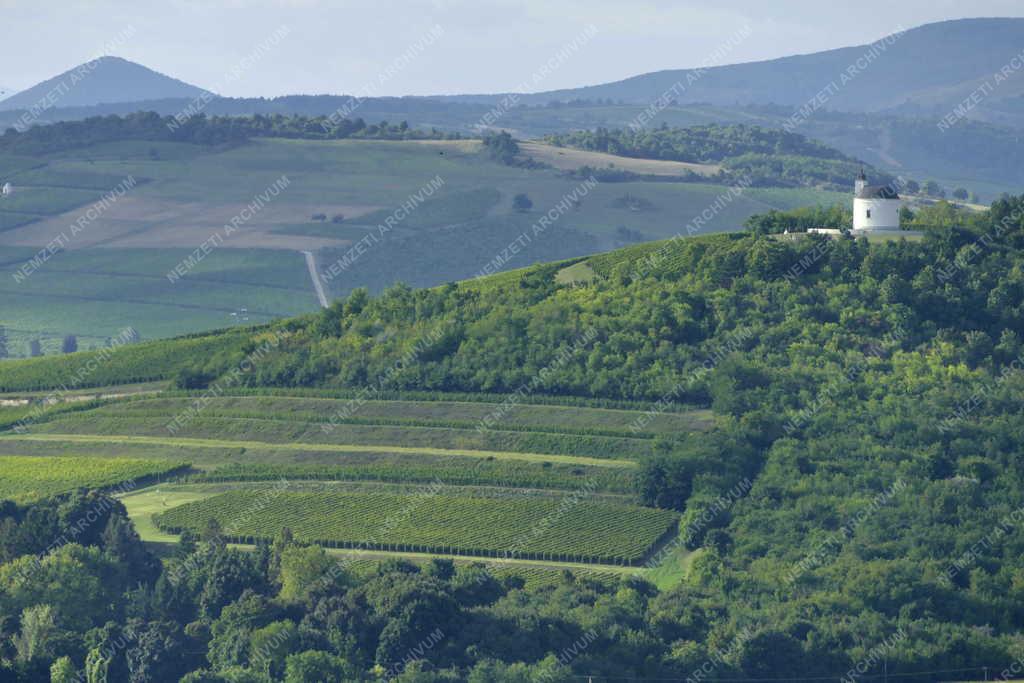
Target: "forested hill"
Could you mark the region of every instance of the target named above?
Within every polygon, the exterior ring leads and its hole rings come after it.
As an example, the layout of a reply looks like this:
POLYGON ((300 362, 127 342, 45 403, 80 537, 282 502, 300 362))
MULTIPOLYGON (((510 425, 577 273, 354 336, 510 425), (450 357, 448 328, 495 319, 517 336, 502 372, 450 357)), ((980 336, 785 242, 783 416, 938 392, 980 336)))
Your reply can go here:
POLYGON ((273 137, 330 140, 352 138, 394 140, 421 139, 459 139, 459 134, 411 128, 406 122, 391 124, 386 121, 368 124, 361 118, 349 119, 336 116, 313 116, 257 115, 250 117, 191 115, 162 116, 152 111, 141 111, 122 116, 114 115, 90 117, 82 120, 64 121, 28 128, 22 131, 9 127, 0 138, 0 151, 21 155, 44 154, 114 141, 130 140, 183 142, 210 146, 238 144, 255 137, 273 137))
MULTIPOLYGON (((677 128, 663 124, 659 127, 645 128, 580 130, 546 136, 545 141, 555 145, 630 157, 700 163, 719 163, 733 176, 747 176, 753 184, 821 185, 833 189, 848 189, 851 180, 865 164, 833 148, 799 134, 757 126, 716 124, 677 128)), ((872 169, 873 177, 882 175, 872 169)))
POLYGON ((611 129, 601 128, 547 136, 545 140, 552 144, 633 157, 683 161, 698 163, 714 163, 745 154, 795 155, 846 161, 852 161, 850 157, 837 150, 798 134, 756 126, 715 124, 682 128, 671 128, 664 124, 657 128, 611 129))
MULTIPOLYGON (((722 675, 761 678, 836 676, 884 645, 889 674, 1008 666, 1017 658, 1024 620, 1024 537, 1018 522, 1024 499, 1024 347, 1024 197, 997 202, 990 213, 936 230, 921 243, 804 239, 734 234, 643 245, 570 263, 547 265, 428 290, 396 287, 373 299, 360 290, 316 315, 244 334, 138 344, 110 356, 89 380, 162 375, 194 389, 216 392, 227 381, 262 387, 317 386, 369 391, 511 392, 524 402, 572 396, 622 400, 710 405, 720 418, 717 430, 698 441, 666 439, 644 469, 642 494, 648 503, 685 509, 684 523, 691 522, 746 477, 753 483, 748 494, 720 508, 690 541, 699 547, 686 581, 654 600, 649 589, 625 589, 615 599, 594 596, 600 616, 580 623, 601 633, 605 644, 586 654, 588 670, 616 670, 643 677, 686 677, 731 642, 737 649, 722 662, 722 675)), ((22 388, 43 377, 56 384, 84 355, 0 364, 0 389, 22 388)), ((516 629, 526 629, 524 607, 502 603, 516 629)))

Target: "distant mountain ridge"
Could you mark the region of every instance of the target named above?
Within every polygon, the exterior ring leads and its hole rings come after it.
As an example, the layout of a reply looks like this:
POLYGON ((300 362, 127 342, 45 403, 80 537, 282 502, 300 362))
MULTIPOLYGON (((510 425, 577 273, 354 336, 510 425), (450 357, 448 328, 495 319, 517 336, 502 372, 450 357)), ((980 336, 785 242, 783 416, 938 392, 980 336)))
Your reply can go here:
MULTIPOLYGON (((609 99, 632 104, 649 104, 666 94, 680 104, 708 104, 722 106, 773 105, 800 106, 823 94, 825 109, 852 112, 882 112, 941 117, 983 87, 982 101, 972 108, 971 117, 995 123, 1011 123, 1006 118, 1020 119, 1024 103, 1024 18, 973 18, 928 24, 907 30, 894 26, 894 32, 869 44, 755 62, 696 69, 676 69, 647 73, 610 83, 534 93, 519 93, 518 104, 535 105, 556 101, 609 99), (997 73, 1008 68, 1007 76, 994 83, 997 73)), ((118 57, 101 57, 0 101, 0 110, 28 109, 89 64, 86 77, 61 95, 53 108, 68 108, 175 99, 189 99, 202 95, 205 90, 118 57)), ((473 93, 412 98, 480 105, 495 103, 509 93, 473 93)))
MULTIPOLYGON (((1024 95, 1024 18, 978 18, 933 23, 893 34, 869 44, 757 62, 706 68, 701 74, 695 69, 668 70, 639 75, 616 82, 523 95, 519 100, 526 104, 541 104, 554 101, 610 99, 630 103, 651 103, 666 93, 680 103, 705 103, 725 106, 770 104, 800 106, 821 93, 826 100, 824 108, 840 111, 944 115, 1008 65, 1015 64, 1007 78, 990 91, 975 112, 987 120, 999 120, 995 112, 1000 102, 1024 95)), ((485 95, 471 94, 443 96, 439 99, 478 103, 496 100, 505 94, 485 95)))
POLYGON ((206 93, 203 89, 159 73, 139 64, 117 57, 105 56, 78 66, 0 101, 0 110, 30 109, 41 102, 49 102, 49 106, 56 108, 96 106, 102 104, 178 98, 192 99, 206 93))
MULTIPOLYGON (((953 187, 979 181, 996 185, 978 189, 991 195, 1016 190, 1024 179, 1024 142, 1019 133, 1024 127, 1024 18, 954 20, 921 26, 876 43, 759 62, 707 68, 693 81, 694 69, 667 70, 587 87, 518 95, 515 108, 505 109, 492 126, 525 138, 585 129, 629 127, 666 92, 676 103, 656 113, 657 122, 679 127, 707 124, 745 123, 788 130, 794 115, 820 93, 826 95, 820 109, 805 121, 797 120, 793 130, 892 172, 939 178, 953 187), (936 127, 945 116, 962 117, 947 129, 936 127), (1006 68, 1009 74, 997 82, 995 75, 1006 68), (853 66, 852 78, 841 77, 853 66), (624 106, 606 106, 607 99, 624 106)), ((369 121, 407 121, 409 125, 478 135, 488 114, 507 93, 364 98, 341 95, 296 95, 267 98, 213 98, 203 102, 202 112, 209 116, 330 115, 340 110, 369 121)), ((51 108, 31 116, 34 125, 147 110, 170 116, 185 110, 204 90, 116 57, 101 59, 88 78, 61 96, 51 108)), ((74 70, 0 102, 0 131, 13 125, 74 70)))

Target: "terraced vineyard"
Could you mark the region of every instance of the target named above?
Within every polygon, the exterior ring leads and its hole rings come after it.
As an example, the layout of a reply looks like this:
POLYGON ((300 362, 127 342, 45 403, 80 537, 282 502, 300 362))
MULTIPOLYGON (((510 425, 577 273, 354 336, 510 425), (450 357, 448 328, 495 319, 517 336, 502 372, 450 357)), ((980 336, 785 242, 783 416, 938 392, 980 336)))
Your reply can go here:
POLYGON ((235 440, 256 440, 269 443, 340 444, 371 447, 400 445, 404 448, 440 449, 502 453, 506 452, 577 456, 592 459, 642 458, 653 453, 653 442, 649 439, 554 434, 496 429, 479 432, 470 425, 457 428, 421 426, 394 426, 375 421, 368 424, 339 423, 327 430, 329 414, 312 421, 303 420, 300 416, 275 414, 264 417, 232 417, 203 414, 171 432, 168 426, 177 413, 147 415, 117 414, 90 412, 68 413, 38 428, 41 433, 129 434, 140 436, 235 440))
POLYGON ((194 482, 265 481, 281 479, 321 481, 440 482, 455 485, 479 485, 563 490, 577 488, 584 480, 593 482, 595 491, 629 494, 635 491, 636 467, 603 467, 574 463, 483 457, 467 460, 465 456, 414 452, 360 451, 344 452, 318 449, 314 446, 291 448, 269 444, 232 444, 225 442, 199 442, 168 439, 157 442, 147 442, 136 439, 116 440, 90 436, 48 435, 12 435, 0 438, 0 453, 39 456, 87 456, 98 448, 110 456, 162 459, 189 459, 199 471, 188 478, 194 482))
MULTIPOLYGON (((220 520, 231 540, 244 543, 273 537, 286 525, 300 538, 345 554, 355 548, 387 556, 424 557, 431 555, 504 559, 495 570, 546 583, 558 583, 563 566, 574 571, 641 564, 658 541, 674 533, 676 513, 637 506, 639 466, 656 452, 660 439, 694 438, 714 424, 710 412, 670 406, 660 414, 646 414, 641 404, 602 404, 598 401, 545 405, 505 402, 505 396, 400 394, 388 400, 354 401, 355 395, 326 390, 253 392, 240 388, 238 393, 201 398, 180 391, 139 395, 47 410, 20 432, 0 432, 0 453, 59 469, 64 461, 122 459, 161 470, 188 460, 192 470, 152 496, 124 498, 144 540, 170 542, 181 529, 203 529, 211 517, 220 520), (289 481, 288 492, 270 496, 276 481, 289 481), (173 429, 167 428, 179 414, 190 416, 173 429), (435 493, 427 497, 418 492, 428 483, 435 493)), ((22 407, 8 411, 11 418, 25 414, 22 407)))
MULTIPOLYGON (((638 410, 573 406, 518 404, 502 408, 499 430, 516 430, 564 434, 633 437, 638 435, 630 428, 638 416, 638 410)), ((351 424, 387 424, 432 427, 475 428, 483 420, 496 413, 495 401, 423 400, 395 400, 364 401, 352 418, 341 422, 351 424)), ((281 396, 216 396, 205 402, 204 415, 211 416, 296 419, 323 420, 345 402, 344 398, 319 398, 301 395, 281 396)), ((665 412, 643 426, 642 437, 707 429, 711 424, 711 411, 692 410, 683 412, 665 412)), ((182 397, 159 397, 114 404, 99 412, 106 414, 127 414, 145 416, 174 414, 184 409, 193 400, 182 397)))
POLYGON ((20 456, 0 456, 0 501, 5 499, 24 503, 82 488, 104 488, 130 481, 141 483, 156 476, 169 475, 186 467, 186 463, 160 462, 149 460, 120 458, 64 457, 41 458, 20 456))
POLYGON ((176 534, 184 530, 202 531, 213 518, 223 526, 230 541, 249 543, 274 537, 282 527, 289 527, 298 539, 332 548, 351 548, 606 564, 639 564, 658 541, 673 531, 678 518, 674 512, 586 500, 585 494, 571 494, 559 500, 520 497, 498 498, 435 494, 428 490, 418 494, 362 493, 291 493, 268 487, 257 494, 249 490, 232 491, 181 506, 153 518, 162 530, 176 534))
POLYGON ((544 466, 510 461, 479 461, 468 467, 463 459, 428 459, 413 457, 392 464, 372 462, 364 465, 252 464, 231 464, 191 477, 190 481, 203 482, 274 481, 283 479, 294 481, 369 481, 401 483, 439 482, 450 485, 483 485, 520 488, 572 489, 584 481, 591 482, 595 491, 629 494, 635 490, 634 472, 592 467, 585 468, 563 465, 544 466))

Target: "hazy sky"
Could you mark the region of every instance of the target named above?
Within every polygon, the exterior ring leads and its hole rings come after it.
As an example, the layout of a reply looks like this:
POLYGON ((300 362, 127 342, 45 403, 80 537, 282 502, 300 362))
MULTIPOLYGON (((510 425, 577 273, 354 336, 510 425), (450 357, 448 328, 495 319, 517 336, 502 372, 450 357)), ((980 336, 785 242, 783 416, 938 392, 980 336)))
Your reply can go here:
POLYGON ((103 53, 115 54, 230 97, 302 93, 429 94, 514 91, 561 51, 563 56, 533 90, 545 90, 611 81, 650 71, 698 66, 718 51, 718 63, 756 60, 871 42, 901 27, 969 16, 1024 16, 1023 0, 775 0, 714 0, 371 0, 227 0, 0 0, 0 85, 17 91, 103 53), (746 26, 752 33, 738 44, 734 37, 746 26))

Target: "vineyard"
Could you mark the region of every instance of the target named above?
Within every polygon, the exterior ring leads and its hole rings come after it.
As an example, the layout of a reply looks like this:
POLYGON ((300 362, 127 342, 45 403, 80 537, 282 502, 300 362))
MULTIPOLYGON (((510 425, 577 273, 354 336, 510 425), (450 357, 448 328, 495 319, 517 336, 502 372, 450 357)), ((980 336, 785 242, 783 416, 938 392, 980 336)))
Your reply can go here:
POLYGON ((382 493, 293 493, 269 486, 256 491, 232 491, 175 508, 154 517, 154 521, 164 532, 203 531, 211 518, 218 521, 228 541, 247 543, 274 538, 283 526, 291 529, 297 539, 333 548, 435 553, 501 558, 626 565, 639 564, 658 542, 674 531, 678 516, 674 512, 587 500, 584 489, 557 500, 527 497, 492 498, 435 494, 428 488, 417 494, 401 495, 382 493))
POLYGON ((636 490, 635 474, 630 470, 559 465, 545 466, 531 463, 479 460, 469 468, 461 461, 449 459, 432 459, 425 463, 420 456, 395 463, 343 464, 231 464, 191 476, 188 481, 197 483, 216 482, 274 481, 284 479, 291 481, 370 481, 400 483, 425 483, 437 481, 449 485, 467 485, 566 490, 577 488, 585 481, 590 482, 595 491, 630 494, 636 490))
MULTIPOLYGON (((541 424, 575 424, 592 425, 594 420, 609 421, 609 426, 626 426, 635 419, 636 413, 646 411, 650 406, 647 402, 562 395, 531 395, 528 402, 509 403, 507 416, 517 422, 539 420, 541 424)), ((375 405, 387 411, 399 407, 404 411, 411 407, 417 411, 440 411, 442 416, 452 419, 478 419, 494 410, 494 404, 504 404, 510 397, 506 394, 480 392, 474 393, 404 390, 383 390, 375 393, 375 398, 361 404, 366 411, 373 411, 375 405)), ((348 400, 362 397, 364 392, 357 389, 311 387, 261 387, 257 388, 233 387, 221 394, 227 400, 247 400, 251 406, 263 402, 274 404, 282 400, 348 400)), ((681 403, 663 405, 665 420, 659 417, 647 427, 651 430, 688 429, 709 429, 712 425, 712 414, 710 410, 694 408, 681 403)), ((169 399, 189 395, 182 391, 166 391, 162 396, 169 399)))
POLYGON ((148 460, 121 458, 56 457, 42 458, 23 456, 0 456, 0 500, 6 499, 24 503, 64 493, 81 488, 105 488, 128 482, 142 485, 160 476, 172 475, 188 467, 186 463, 162 462, 148 460))
POLYGON ((35 456, 70 456, 95 457, 97 449, 106 457, 150 458, 160 460, 189 460, 196 469, 188 478, 189 482, 270 481, 285 478, 294 481, 373 481, 397 483, 417 483, 437 481, 453 485, 473 485, 562 490, 578 488, 583 480, 593 482, 595 491, 622 494, 635 494, 636 469, 600 467, 590 465, 494 458, 474 458, 470 463, 462 456, 367 451, 342 453, 310 447, 302 449, 278 447, 272 444, 235 447, 224 444, 203 445, 169 439, 161 443, 105 440, 100 448, 96 442, 55 435, 41 439, 34 435, 0 436, 0 454, 35 456))
MULTIPOLYGON (((711 425, 709 411, 667 412, 656 416, 639 431, 632 429, 638 412, 631 410, 554 406, 515 405, 508 408, 501 407, 501 422, 492 428, 497 431, 514 431, 589 436, 650 439, 662 434, 707 430, 711 425)), ((383 425, 461 429, 474 429, 484 420, 498 413, 500 403, 471 403, 448 401, 379 400, 363 402, 353 416, 341 419, 331 419, 331 423, 361 425, 383 425)), ((345 402, 331 399, 296 396, 216 396, 204 401, 204 416, 323 422, 345 402)), ((157 398, 147 397, 108 406, 96 414, 127 415, 140 417, 163 416, 180 412, 190 405, 194 399, 161 397, 157 398)))
MULTIPOLYGON (((342 444, 365 446, 400 446, 408 448, 440 449, 547 454, 602 459, 639 459, 653 454, 653 441, 648 439, 557 434, 496 429, 479 432, 471 425, 456 428, 381 424, 368 420, 366 424, 341 423, 329 424, 330 413, 325 413, 312 422, 298 416, 276 413, 260 417, 237 417, 217 415, 215 410, 204 410, 201 415, 174 430, 173 436, 184 438, 246 440, 253 439, 270 443, 342 444)), ((147 414, 69 413, 39 427, 39 431, 49 433, 131 434, 141 436, 169 436, 168 425, 179 412, 147 414)), ((182 403, 181 410, 186 410, 188 404, 182 403)))
MULTIPOLYGON (((652 417, 644 404, 603 405, 588 399, 510 404, 500 395, 389 394, 394 398, 354 402, 357 395, 343 390, 255 390, 230 385, 223 394, 202 398, 202 410, 192 411, 199 394, 169 391, 55 406, 33 418, 26 431, 0 433, 0 454, 19 458, 62 472, 65 462, 133 462, 145 473, 170 471, 184 461, 193 463, 187 472, 176 472, 175 481, 123 498, 144 540, 167 543, 184 529, 200 531, 217 518, 228 540, 248 545, 277 535, 286 526, 299 538, 344 555, 358 549, 378 558, 401 556, 414 560, 436 555, 492 562, 495 576, 515 575, 534 585, 553 585, 562 580, 563 567, 599 581, 644 562, 653 548, 677 530, 678 514, 639 506, 638 478, 643 461, 656 453, 661 440, 695 438, 714 424, 710 411, 686 410, 674 405, 652 417), (178 414, 189 417, 172 432, 168 426, 178 414), (274 488, 280 481, 290 482, 285 493, 274 488)), ((94 472, 68 475, 82 485, 100 485, 119 477, 103 478, 94 472)), ((204 337, 174 341, 203 350, 204 337)), ((27 412, 22 406, 5 412, 9 423, 27 412)), ((68 490, 74 483, 57 483, 48 491, 68 490)), ((147 347, 143 344, 128 349, 124 358, 147 347)), ((235 353, 229 346, 212 352, 235 353)), ((41 485, 31 495, 46 495, 41 485)))
POLYGON ((55 357, 41 357, 0 364, 0 392, 44 391, 50 389, 74 390, 90 387, 118 385, 157 380, 169 379, 182 364, 196 357, 208 357, 218 354, 237 354, 240 361, 243 356, 240 350, 243 341, 252 330, 235 330, 227 333, 195 336, 166 341, 146 342, 55 357))

